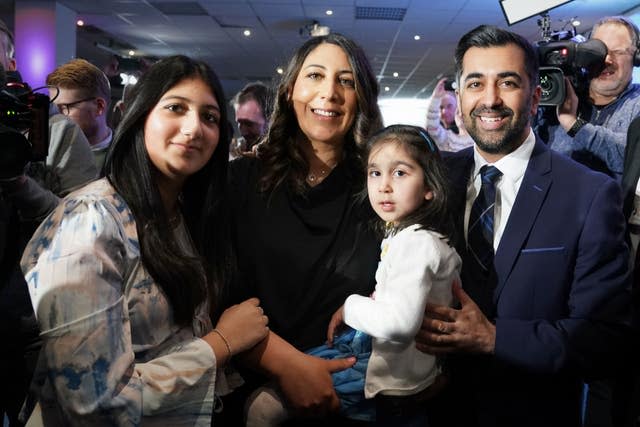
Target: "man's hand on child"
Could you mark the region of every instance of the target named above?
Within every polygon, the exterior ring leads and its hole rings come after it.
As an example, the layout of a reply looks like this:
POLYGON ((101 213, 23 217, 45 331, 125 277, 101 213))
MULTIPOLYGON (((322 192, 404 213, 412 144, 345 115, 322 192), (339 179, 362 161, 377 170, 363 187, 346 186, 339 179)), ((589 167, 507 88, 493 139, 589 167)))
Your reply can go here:
POLYGON ((427 304, 421 328, 415 337, 418 350, 431 354, 441 354, 453 352, 484 353, 494 353, 496 332, 495 326, 486 317, 475 303, 457 282, 453 284, 453 296, 460 301, 461 309, 456 309, 444 306, 427 304))

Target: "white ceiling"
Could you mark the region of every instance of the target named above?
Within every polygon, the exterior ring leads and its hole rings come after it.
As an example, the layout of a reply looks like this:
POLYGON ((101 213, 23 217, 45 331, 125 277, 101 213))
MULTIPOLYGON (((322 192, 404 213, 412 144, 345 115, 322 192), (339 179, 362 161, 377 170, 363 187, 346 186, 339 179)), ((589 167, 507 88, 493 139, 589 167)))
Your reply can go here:
MULTIPOLYGON (((498 0, 176 0, 57 0, 78 13, 78 18, 84 20, 86 27, 78 31, 78 56, 89 57, 98 54, 93 42, 98 41, 125 55, 129 47, 143 55, 160 56, 179 53, 201 58, 210 63, 224 82, 227 93, 232 94, 248 81, 255 80, 269 81, 277 77, 276 68, 284 64, 291 53, 309 36, 299 31, 314 21, 353 38, 363 47, 379 76, 381 87, 389 86, 389 91, 381 91, 381 97, 409 97, 426 98, 439 77, 453 72, 453 51, 460 36, 479 24, 507 25, 498 0), (356 19, 356 11, 362 7, 406 9, 402 20, 356 19), (251 37, 243 36, 244 29, 251 29, 251 37), (421 35, 421 40, 414 40, 414 35, 421 35), (330 17, 326 13, 328 9, 334 12, 330 17)), ((640 6, 640 0, 576 0, 551 11, 552 29, 561 29, 570 18, 577 17, 582 23, 580 31, 587 31, 599 17, 608 15, 628 13, 640 6)), ((535 42, 540 34, 535 16, 510 28, 535 42)), ((0 0, 4 4, 13 0, 0 0)))

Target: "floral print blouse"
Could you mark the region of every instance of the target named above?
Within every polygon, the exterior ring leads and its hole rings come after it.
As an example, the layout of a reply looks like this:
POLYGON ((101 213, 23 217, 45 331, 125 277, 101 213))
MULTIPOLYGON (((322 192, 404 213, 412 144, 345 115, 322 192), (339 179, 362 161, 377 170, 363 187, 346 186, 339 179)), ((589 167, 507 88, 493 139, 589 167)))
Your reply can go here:
MULTIPOLYGON (((210 425, 215 400, 216 362, 212 348, 200 337, 212 329, 205 303, 198 309, 191 327, 180 327, 174 323, 170 302, 140 262, 140 251, 134 219, 128 206, 106 179, 100 179, 71 194, 45 219, 32 238, 23 256, 21 263, 40 328, 43 345, 35 379, 39 386, 39 401, 45 425, 90 425, 129 426, 146 425, 181 426, 210 425)), ((181 244, 189 244, 185 227, 181 223, 174 231, 181 244)))

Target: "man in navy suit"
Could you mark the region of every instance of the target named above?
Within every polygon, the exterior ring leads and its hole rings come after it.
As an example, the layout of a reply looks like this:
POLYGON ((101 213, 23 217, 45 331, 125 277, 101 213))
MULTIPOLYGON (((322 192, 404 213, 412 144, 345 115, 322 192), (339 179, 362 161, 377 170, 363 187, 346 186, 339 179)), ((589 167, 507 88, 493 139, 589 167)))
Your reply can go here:
POLYGON ((612 180, 548 149, 531 131, 531 121, 540 98, 537 55, 527 40, 516 34, 490 26, 481 26, 462 36, 455 53, 459 105, 466 128, 476 145, 451 156, 448 163, 457 200, 457 209, 461 239, 458 249, 463 258, 462 287, 454 284, 454 293, 460 304, 455 308, 429 305, 416 342, 421 351, 447 355, 450 369, 450 385, 432 406, 449 409, 441 421, 444 426, 537 426, 580 426, 583 382, 603 374, 627 333, 630 319, 630 295, 628 285, 628 250, 625 242, 620 187, 612 180), (477 247, 477 223, 488 224, 487 255, 477 247), (494 170, 490 184, 484 181, 487 168, 494 170), (475 201, 491 193, 489 204, 475 201))

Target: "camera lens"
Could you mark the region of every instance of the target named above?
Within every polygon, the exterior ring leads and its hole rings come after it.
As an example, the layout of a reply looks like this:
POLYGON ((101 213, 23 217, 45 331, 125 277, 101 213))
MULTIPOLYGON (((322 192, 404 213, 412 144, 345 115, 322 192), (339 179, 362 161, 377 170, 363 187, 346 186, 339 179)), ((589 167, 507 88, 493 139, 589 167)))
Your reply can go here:
POLYGON ((540 78, 540 84, 543 94, 543 96, 547 96, 555 90, 555 84, 554 80, 547 75, 541 75, 540 78))
POLYGON ((541 67, 539 77, 539 85, 541 89, 541 94, 540 105, 558 105, 563 102, 565 97, 564 76, 563 72, 559 68, 553 67, 541 67))

